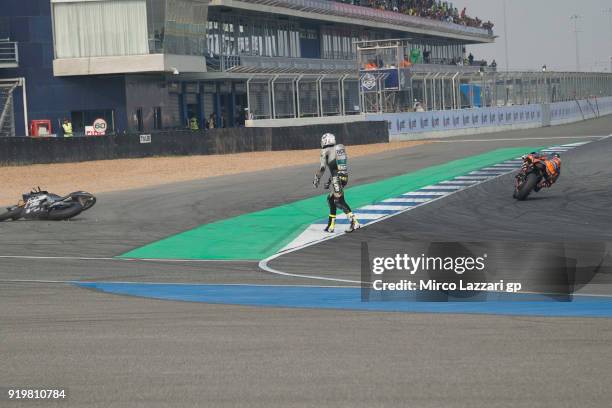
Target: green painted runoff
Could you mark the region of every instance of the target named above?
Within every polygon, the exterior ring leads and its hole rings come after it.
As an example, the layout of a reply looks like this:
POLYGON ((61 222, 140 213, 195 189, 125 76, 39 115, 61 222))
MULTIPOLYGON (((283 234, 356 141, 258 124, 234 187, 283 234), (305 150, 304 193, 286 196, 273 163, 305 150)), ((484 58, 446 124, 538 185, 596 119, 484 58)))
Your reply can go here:
MULTIPOLYGON (((290 242, 308 226, 327 215, 326 195, 314 197, 204 225, 195 228, 130 251, 119 256, 123 258, 156 259, 242 260, 261 260, 273 255, 290 242)), ((481 168, 499 163, 537 149, 529 147, 499 149, 483 154, 449 162, 410 173, 346 189, 347 200, 354 209, 371 204, 453 178, 481 168)))

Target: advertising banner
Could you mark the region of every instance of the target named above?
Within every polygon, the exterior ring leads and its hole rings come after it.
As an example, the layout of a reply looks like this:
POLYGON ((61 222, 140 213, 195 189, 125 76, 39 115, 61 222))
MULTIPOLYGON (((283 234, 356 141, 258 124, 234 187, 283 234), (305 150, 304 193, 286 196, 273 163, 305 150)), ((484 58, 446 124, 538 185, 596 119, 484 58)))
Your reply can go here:
POLYGON ((539 123, 542 119, 542 110, 541 105, 519 105, 521 106, 498 107, 460 110, 421 112, 378 114, 368 115, 368 121, 387 121, 389 125, 389 131, 391 135, 398 134, 440 131, 508 125, 530 123, 539 123))

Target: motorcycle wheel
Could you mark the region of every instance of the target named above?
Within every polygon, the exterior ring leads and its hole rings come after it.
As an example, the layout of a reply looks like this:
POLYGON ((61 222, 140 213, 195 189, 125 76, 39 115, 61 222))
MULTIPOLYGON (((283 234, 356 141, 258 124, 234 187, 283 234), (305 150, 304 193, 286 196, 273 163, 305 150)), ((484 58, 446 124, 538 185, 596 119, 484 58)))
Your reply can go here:
POLYGON ((94 206, 97 200, 96 201, 96 197, 92 196, 93 197, 82 200, 81 204, 83 207, 83 211, 85 211, 89 209, 94 206))
POLYGON ((83 211, 85 211, 89 209, 95 205, 97 200, 95 196, 89 193, 80 191, 78 192, 74 192, 70 194, 71 197, 73 201, 79 202, 83 207, 83 211))
POLYGON ((524 201, 536 186, 539 180, 539 178, 535 173, 531 173, 527 175, 525 182, 515 192, 515 198, 520 201, 524 201))
POLYGON ((51 209, 48 214, 47 219, 56 221, 69 219, 79 214, 83 211, 83 206, 77 202, 74 202, 70 207, 59 209, 51 209))
POLYGON ((12 208, 8 208, 6 212, 2 213, 0 213, 0 222, 5 221, 9 219, 16 220, 17 220, 22 217, 21 216, 22 209, 19 207, 10 207, 12 208))

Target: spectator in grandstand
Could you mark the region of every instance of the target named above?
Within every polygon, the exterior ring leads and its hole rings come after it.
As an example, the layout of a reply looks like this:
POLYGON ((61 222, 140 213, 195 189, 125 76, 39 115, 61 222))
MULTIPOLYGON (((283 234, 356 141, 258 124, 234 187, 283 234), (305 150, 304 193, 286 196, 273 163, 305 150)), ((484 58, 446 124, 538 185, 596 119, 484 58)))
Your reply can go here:
POLYGON ((490 65, 490 67, 494 69, 494 71, 497 67, 497 63, 495 59, 494 58, 490 65))
POLYGON ((408 55, 404 55, 403 59, 400 63, 400 68, 408 68, 412 66, 412 61, 411 63, 410 58, 408 55))
POLYGON ((413 111, 423 111, 423 109, 420 102, 416 99, 414 99, 414 102, 412 108, 413 111), (420 109, 422 110, 419 110, 420 109))
POLYGON ((429 50, 425 49, 423 52, 423 59, 425 64, 427 64, 431 63, 431 59, 430 56, 431 54, 429 50))
POLYGON ((368 70, 374 70, 378 69, 378 65, 374 59, 370 59, 365 65, 365 69, 368 70))
POLYGON ((421 50, 417 48, 414 48, 411 50, 410 59, 413 65, 414 64, 418 64, 422 63, 422 59, 421 50))
POLYGON ((472 18, 467 15, 467 10, 465 7, 460 11, 447 1, 433 0, 335 0, 340 2, 382 10, 392 11, 408 15, 436 20, 444 22, 459 24, 472 27, 480 27, 491 31, 494 24, 490 22, 484 23, 478 18, 472 18))
POLYGON ((468 63, 470 66, 473 65, 474 61, 474 57, 472 53, 470 53, 468 57, 468 63))
POLYGON ((64 137, 72 137, 73 135, 73 130, 72 123, 66 118, 65 118, 62 125, 64 137))
POLYGON ((216 126, 216 117, 215 113, 211 113, 209 117, 207 125, 208 125, 208 129, 214 129, 216 126))

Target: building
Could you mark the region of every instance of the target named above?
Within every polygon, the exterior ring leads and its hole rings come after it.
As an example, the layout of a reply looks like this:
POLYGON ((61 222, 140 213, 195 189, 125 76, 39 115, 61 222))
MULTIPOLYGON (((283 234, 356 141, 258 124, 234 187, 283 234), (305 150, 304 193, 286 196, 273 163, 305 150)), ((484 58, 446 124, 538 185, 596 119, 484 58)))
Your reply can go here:
POLYGON ((211 126, 241 126, 247 120, 284 123, 298 119, 318 121, 324 116, 339 119, 362 111, 359 93, 359 72, 356 56, 356 42, 409 37, 416 47, 429 51, 431 58, 442 61, 461 57, 466 44, 494 42, 493 33, 488 29, 472 27, 326 0, 99 0, 3 0, 0 31, 0 84, 11 91, 15 134, 27 134, 26 123, 32 120, 49 119, 56 134, 63 119, 70 119, 77 135, 98 118, 106 119, 109 129, 117 132, 211 126), (7 66, 1 58, 4 42, 14 55, 7 66))

